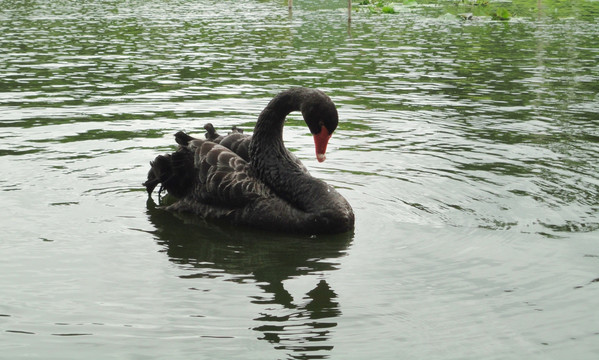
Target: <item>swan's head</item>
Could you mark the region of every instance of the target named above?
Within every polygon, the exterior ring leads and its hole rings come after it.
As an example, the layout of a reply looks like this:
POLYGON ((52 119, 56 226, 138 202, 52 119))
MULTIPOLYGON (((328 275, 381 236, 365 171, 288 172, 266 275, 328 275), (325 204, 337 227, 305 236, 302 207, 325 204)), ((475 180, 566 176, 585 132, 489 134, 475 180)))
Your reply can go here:
POLYGON ((338 114, 335 106, 329 97, 319 90, 312 99, 302 104, 301 111, 306 122, 313 136, 314 140, 317 160, 322 163, 326 158, 325 154, 328 143, 332 135, 338 124, 338 114))

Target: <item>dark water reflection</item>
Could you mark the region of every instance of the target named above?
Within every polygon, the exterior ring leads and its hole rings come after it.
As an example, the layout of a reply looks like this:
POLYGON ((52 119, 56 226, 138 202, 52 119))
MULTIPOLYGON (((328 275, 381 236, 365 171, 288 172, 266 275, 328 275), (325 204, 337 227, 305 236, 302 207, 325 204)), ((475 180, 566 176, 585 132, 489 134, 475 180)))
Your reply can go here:
POLYGON ((327 352, 334 347, 328 342, 332 336, 331 332, 337 325, 337 317, 342 314, 336 293, 323 278, 301 298, 296 299, 285 289, 284 281, 300 276, 322 274, 335 270, 339 265, 337 258, 345 256, 353 238, 353 233, 315 238, 261 232, 248 229, 238 229, 206 223, 190 216, 171 214, 157 207, 150 198, 147 211, 150 222, 157 228, 152 232, 170 260, 186 271, 181 277, 186 279, 209 278, 221 278, 227 273, 227 280, 240 283, 253 282, 263 291, 249 300, 263 309, 253 320, 257 324, 253 329, 261 333, 258 338, 273 344, 275 348, 286 352, 290 358, 305 359, 320 359, 328 357, 327 352))

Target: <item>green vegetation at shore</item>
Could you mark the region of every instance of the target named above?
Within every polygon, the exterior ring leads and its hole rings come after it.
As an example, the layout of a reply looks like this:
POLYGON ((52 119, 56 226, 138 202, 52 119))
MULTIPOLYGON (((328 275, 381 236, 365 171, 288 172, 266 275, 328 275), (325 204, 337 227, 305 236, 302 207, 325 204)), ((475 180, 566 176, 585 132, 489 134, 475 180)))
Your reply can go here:
POLYGON ((599 1, 585 0, 502 0, 395 0, 360 0, 354 2, 353 7, 356 11, 367 11, 373 13, 398 14, 408 14, 418 10, 434 16, 448 14, 469 20, 483 17, 487 17, 496 20, 508 20, 514 17, 527 18, 545 17, 558 18, 584 18, 591 20, 599 16, 599 1))

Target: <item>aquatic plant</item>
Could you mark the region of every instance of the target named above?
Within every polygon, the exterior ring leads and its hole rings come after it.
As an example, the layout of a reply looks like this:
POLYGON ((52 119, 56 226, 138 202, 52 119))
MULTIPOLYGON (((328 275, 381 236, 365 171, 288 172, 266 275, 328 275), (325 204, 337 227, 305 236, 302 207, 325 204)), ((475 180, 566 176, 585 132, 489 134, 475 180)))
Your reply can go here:
POLYGON ((511 18, 511 14, 510 13, 506 8, 500 7, 492 14, 492 18, 496 20, 508 20, 511 18))
POLYGON ((562 18, 574 16, 583 16, 593 20, 599 10, 599 1, 577 0, 568 1, 560 0, 513 0, 509 1, 487 0, 358 0, 353 5, 353 10, 382 14, 399 14, 408 15, 414 11, 423 12, 431 16, 438 16, 446 14, 450 14, 463 19, 470 20, 485 17, 495 20, 506 21, 514 17, 535 17, 544 16, 556 18, 562 18), (409 12, 403 11, 407 7, 411 8, 409 12))
MULTIPOLYGON (((355 5, 356 10, 365 10, 374 13, 396 14, 397 12, 395 8, 395 3, 391 1, 387 0, 362 0, 355 5)), ((413 0, 410 0, 409 3, 417 3, 413 0)))
POLYGON ((393 6, 386 5, 388 6, 383 6, 381 10, 384 13, 392 14, 396 13, 396 12, 393 6))

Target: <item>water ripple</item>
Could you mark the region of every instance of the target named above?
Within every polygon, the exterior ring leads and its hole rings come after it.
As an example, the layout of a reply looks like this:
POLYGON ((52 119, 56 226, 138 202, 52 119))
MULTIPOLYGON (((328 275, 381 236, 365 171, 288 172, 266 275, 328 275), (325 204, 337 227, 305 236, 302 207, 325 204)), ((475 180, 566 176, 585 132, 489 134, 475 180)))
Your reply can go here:
MULTIPOLYGON (((6 220, 7 277, 16 300, 2 312, 3 332, 14 337, 56 338, 90 334, 90 344, 110 343, 128 349, 129 339, 169 339, 166 349, 183 344, 176 339, 212 341, 225 359, 255 338, 289 357, 325 358, 332 354, 352 354, 351 344, 395 341, 419 358, 473 349, 480 358, 520 357, 539 353, 539 343, 553 344, 565 351, 594 337, 582 300, 594 298, 596 253, 581 250, 580 239, 599 230, 599 133, 597 128, 599 68, 599 26, 582 15, 571 19, 522 19, 506 22, 484 20, 466 22, 433 16, 441 7, 404 7, 400 16, 357 13, 349 30, 340 3, 325 1, 300 2, 290 16, 280 1, 72 1, 10 1, 0 11, 0 184, 6 220), (354 242, 323 244, 237 232, 160 215, 139 205, 146 198, 141 184, 150 158, 174 150, 173 134, 181 129, 201 135, 206 121, 224 130, 235 124, 250 132, 260 111, 278 91, 297 85, 323 88, 339 108, 340 124, 331 140, 327 163, 315 162, 312 141, 298 114, 289 116, 284 139, 314 174, 337 187, 356 210, 358 224, 354 242), (37 265, 47 255, 44 270, 37 265), (355 331, 363 326, 374 334, 355 331)), ((363 357, 384 353, 389 347, 372 345, 363 357)))

